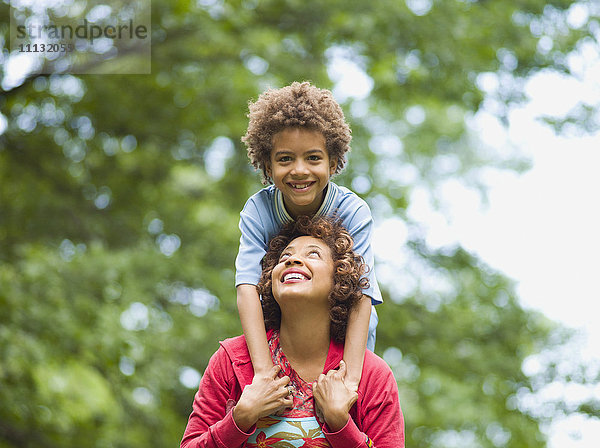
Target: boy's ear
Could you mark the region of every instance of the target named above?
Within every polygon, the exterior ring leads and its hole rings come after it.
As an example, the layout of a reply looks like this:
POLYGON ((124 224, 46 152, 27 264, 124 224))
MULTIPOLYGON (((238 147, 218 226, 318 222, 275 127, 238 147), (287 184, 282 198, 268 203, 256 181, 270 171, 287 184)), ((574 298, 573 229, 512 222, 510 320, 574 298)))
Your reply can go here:
POLYGON ((268 176, 272 178, 271 163, 269 162, 265 162, 264 167, 265 165, 265 171, 268 176))
POLYGON ((331 158, 330 159, 330 176, 334 174, 336 170, 337 166, 337 158, 333 157, 331 158))

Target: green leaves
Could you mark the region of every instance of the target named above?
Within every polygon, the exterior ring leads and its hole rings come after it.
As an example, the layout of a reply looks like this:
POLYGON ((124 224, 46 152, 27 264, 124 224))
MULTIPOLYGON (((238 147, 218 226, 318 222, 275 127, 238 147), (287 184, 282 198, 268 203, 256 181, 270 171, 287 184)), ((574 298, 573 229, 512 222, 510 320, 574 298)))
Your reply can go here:
MULTIPOLYGON (((523 99, 521 78, 544 68, 568 72, 565 55, 580 42, 593 40, 597 14, 586 1, 577 5, 589 11, 585 24, 569 20, 570 1, 431 2, 427 12, 408 2, 384 1, 374 6, 362 0, 321 2, 243 1, 152 1, 152 75, 30 75, 10 86, 6 50, 0 68, 5 83, 0 98, 0 406, 0 446, 174 446, 182 435, 193 395, 186 372, 202 372, 221 339, 240 333, 233 284, 239 213, 246 199, 262 186, 251 168, 240 140, 247 126, 247 102, 268 87, 278 87, 296 80, 310 80, 320 87, 331 88, 332 48, 342 48, 373 85, 367 98, 350 97, 342 104, 354 134, 348 167, 335 181, 354 189, 371 203, 376 220, 392 216, 412 227, 408 251, 429 269, 415 272, 415 284, 433 283, 435 288, 420 287, 400 298, 391 286, 379 313, 378 349, 397 374, 407 426, 407 446, 440 446, 450 440, 481 446, 543 446, 538 419, 518 404, 523 392, 536 389, 520 367, 527 356, 569 338, 542 317, 520 307, 511 283, 459 248, 435 251, 419 240, 420 231, 406 216, 413 188, 426 188, 435 200, 440 183, 457 177, 477 186, 481 167, 524 169, 523 160, 485 150, 464 124, 479 108, 486 94, 480 81, 491 72, 499 81, 495 99, 500 112, 523 99)), ((595 107, 583 105, 568 116, 547 118, 556 129, 594 129, 595 107)), ((594 403, 585 403, 578 410, 595 416, 594 403)), ((554 379, 543 375, 535 380, 542 385, 554 379)), ((3 45, 8 41, 8 27, 2 27, 3 45)))

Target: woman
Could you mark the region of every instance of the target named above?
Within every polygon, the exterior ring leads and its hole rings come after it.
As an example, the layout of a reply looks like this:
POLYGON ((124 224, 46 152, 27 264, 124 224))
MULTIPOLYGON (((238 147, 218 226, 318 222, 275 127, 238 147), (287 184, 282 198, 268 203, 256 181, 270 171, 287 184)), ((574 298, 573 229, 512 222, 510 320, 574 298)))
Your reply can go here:
POLYGON ((303 217, 285 228, 272 241, 263 261, 263 272, 258 288, 262 297, 267 335, 274 365, 270 376, 255 378, 243 335, 223 342, 211 359, 196 394, 191 415, 181 444, 181 448, 202 447, 279 447, 283 448, 298 447, 404 447, 404 428, 396 383, 390 369, 381 358, 368 351, 365 356, 362 378, 356 394, 344 385, 343 340, 349 315, 366 285, 363 260, 352 251, 352 238, 340 224, 323 218, 310 219, 303 217))

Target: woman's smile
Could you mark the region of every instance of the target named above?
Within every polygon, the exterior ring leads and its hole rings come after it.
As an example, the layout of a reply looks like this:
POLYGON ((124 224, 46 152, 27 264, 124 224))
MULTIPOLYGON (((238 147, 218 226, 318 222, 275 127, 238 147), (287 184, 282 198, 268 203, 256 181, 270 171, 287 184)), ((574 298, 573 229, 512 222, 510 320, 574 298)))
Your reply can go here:
POLYGON ((311 276, 296 268, 290 268, 285 271, 282 275, 281 280, 282 283, 294 283, 306 281, 310 280, 311 276))

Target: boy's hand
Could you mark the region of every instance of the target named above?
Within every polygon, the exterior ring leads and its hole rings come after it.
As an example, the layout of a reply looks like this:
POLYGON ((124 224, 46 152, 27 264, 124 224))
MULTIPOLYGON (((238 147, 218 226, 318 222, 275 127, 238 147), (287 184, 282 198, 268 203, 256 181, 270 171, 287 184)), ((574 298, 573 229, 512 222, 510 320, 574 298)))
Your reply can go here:
POLYGON ((343 380, 346 386, 350 391, 354 392, 358 392, 358 387, 360 380, 360 376, 353 375, 352 369, 347 369, 347 364, 343 359, 340 363, 340 371, 342 364, 344 364, 345 376, 343 380))
POLYGON ((347 377, 344 381, 344 383, 349 390, 355 393, 357 393, 358 390, 359 380, 353 381, 348 378, 347 377))
POLYGON ((293 398, 288 384, 290 380, 288 376, 277 378, 280 368, 279 366, 273 366, 267 375, 255 374, 252 383, 244 388, 239 400, 233 410, 233 417, 236 424, 242 431, 247 432, 260 418, 280 412, 288 408, 293 406, 293 398))
POLYGON ((327 375, 321 374, 313 385, 313 394, 315 401, 317 415, 323 418, 331 431, 336 432, 345 426, 349 417, 349 410, 357 400, 358 394, 354 391, 349 389, 344 382, 346 371, 346 365, 344 361, 341 361, 339 370, 330 370, 327 375))

